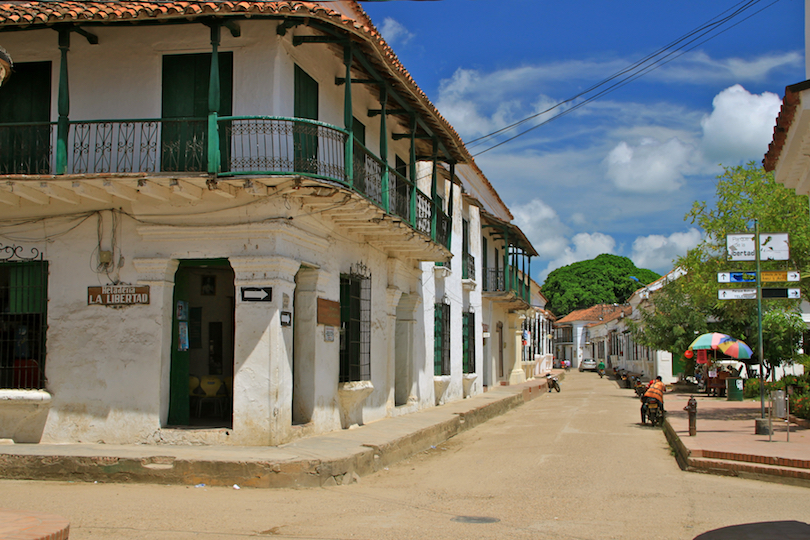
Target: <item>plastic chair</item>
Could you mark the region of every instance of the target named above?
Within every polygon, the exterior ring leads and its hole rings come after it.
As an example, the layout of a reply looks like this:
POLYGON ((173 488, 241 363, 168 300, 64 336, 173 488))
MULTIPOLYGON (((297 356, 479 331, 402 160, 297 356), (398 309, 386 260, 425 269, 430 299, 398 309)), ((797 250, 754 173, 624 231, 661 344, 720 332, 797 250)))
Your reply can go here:
POLYGON ((204 393, 200 387, 200 378, 194 375, 189 375, 189 390, 190 410, 195 411, 197 407, 199 399, 204 393))
POLYGON ((204 404, 209 403, 213 403, 213 412, 215 416, 222 416, 224 411, 223 408, 223 403, 226 398, 219 393, 223 386, 223 382, 221 378, 215 375, 208 375, 200 378, 200 387, 203 391, 204 395, 200 397, 197 406, 197 410, 198 416, 202 416, 202 409, 204 404))

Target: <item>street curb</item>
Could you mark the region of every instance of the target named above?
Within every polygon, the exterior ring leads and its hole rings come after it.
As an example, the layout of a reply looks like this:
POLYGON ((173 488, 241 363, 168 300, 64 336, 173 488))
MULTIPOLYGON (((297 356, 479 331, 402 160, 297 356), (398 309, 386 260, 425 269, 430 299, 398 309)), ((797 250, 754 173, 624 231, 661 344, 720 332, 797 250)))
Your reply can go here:
POLYGON ((436 446, 459 434, 507 412, 543 394, 546 382, 540 381, 524 386, 520 391, 463 412, 457 412, 450 418, 381 444, 360 443, 341 457, 329 459, 300 459, 284 461, 239 461, 182 459, 171 455, 133 458, 101 456, 0 454, 0 477, 4 479, 159 484, 255 487, 260 488, 305 488, 347 484, 436 446))
POLYGON ((697 450, 693 459, 692 453, 684 444, 669 422, 665 420, 663 430, 680 468, 685 471, 690 472, 728 476, 806 487, 810 487, 810 474, 778 459, 743 455, 731 455, 715 456, 716 452, 706 452, 697 450))

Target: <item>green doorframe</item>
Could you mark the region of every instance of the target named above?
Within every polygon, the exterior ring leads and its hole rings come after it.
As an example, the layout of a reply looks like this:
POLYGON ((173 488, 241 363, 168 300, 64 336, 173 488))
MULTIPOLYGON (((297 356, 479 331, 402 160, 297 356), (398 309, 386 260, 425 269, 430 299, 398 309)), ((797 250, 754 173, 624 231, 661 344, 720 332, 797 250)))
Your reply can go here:
POLYGON ((188 426, 190 422, 190 402, 189 387, 190 365, 190 354, 188 346, 181 350, 180 331, 181 323, 185 322, 188 331, 190 309, 189 304, 190 285, 188 275, 184 270, 189 268, 206 267, 224 267, 231 268, 229 259, 189 259, 180 261, 174 277, 174 288, 172 306, 172 335, 170 357, 169 396, 169 407, 167 425, 172 426, 188 426), (180 301, 185 303, 185 320, 181 319, 180 301))

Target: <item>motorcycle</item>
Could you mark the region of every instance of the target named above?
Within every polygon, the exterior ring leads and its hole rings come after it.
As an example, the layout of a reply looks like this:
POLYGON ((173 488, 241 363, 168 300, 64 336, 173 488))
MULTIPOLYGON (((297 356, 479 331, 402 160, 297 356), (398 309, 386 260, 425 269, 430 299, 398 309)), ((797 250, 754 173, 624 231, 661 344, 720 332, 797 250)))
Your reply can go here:
POLYGON ((662 425, 663 423, 665 412, 662 405, 656 400, 650 400, 643 403, 641 412, 642 424, 646 423, 648 419, 653 427, 662 425))
POLYGON ((550 373, 546 375, 547 378, 548 390, 550 393, 553 389, 560 393, 561 389, 558 378, 550 373))
POLYGON ((597 370, 600 377, 601 378, 603 378, 606 370, 599 368, 597 370))
POLYGON ((639 377, 633 377, 633 387, 637 397, 641 398, 644 396, 647 387, 641 381, 639 377))

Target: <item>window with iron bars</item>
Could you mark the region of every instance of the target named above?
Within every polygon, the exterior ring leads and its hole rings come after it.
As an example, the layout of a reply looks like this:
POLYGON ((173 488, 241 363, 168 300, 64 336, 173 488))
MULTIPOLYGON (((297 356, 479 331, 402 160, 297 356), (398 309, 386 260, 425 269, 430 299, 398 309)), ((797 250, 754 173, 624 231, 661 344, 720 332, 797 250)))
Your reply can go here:
POLYGON ((370 322, 371 300, 371 277, 355 274, 346 275, 342 274, 340 280, 340 308, 341 314, 339 382, 349 382, 370 380, 370 360, 371 326, 370 322))
POLYGON ((36 261, 0 262, 0 388, 9 389, 43 389, 45 382, 45 372, 47 316, 47 290, 48 268, 47 261, 37 260, 36 261))
POLYGON ((462 321, 463 373, 475 373, 475 313, 471 312, 467 312, 462 315, 463 319, 462 321))
POLYGON ((450 375, 451 371, 450 366, 450 304, 436 303, 434 309, 434 376, 450 375))

